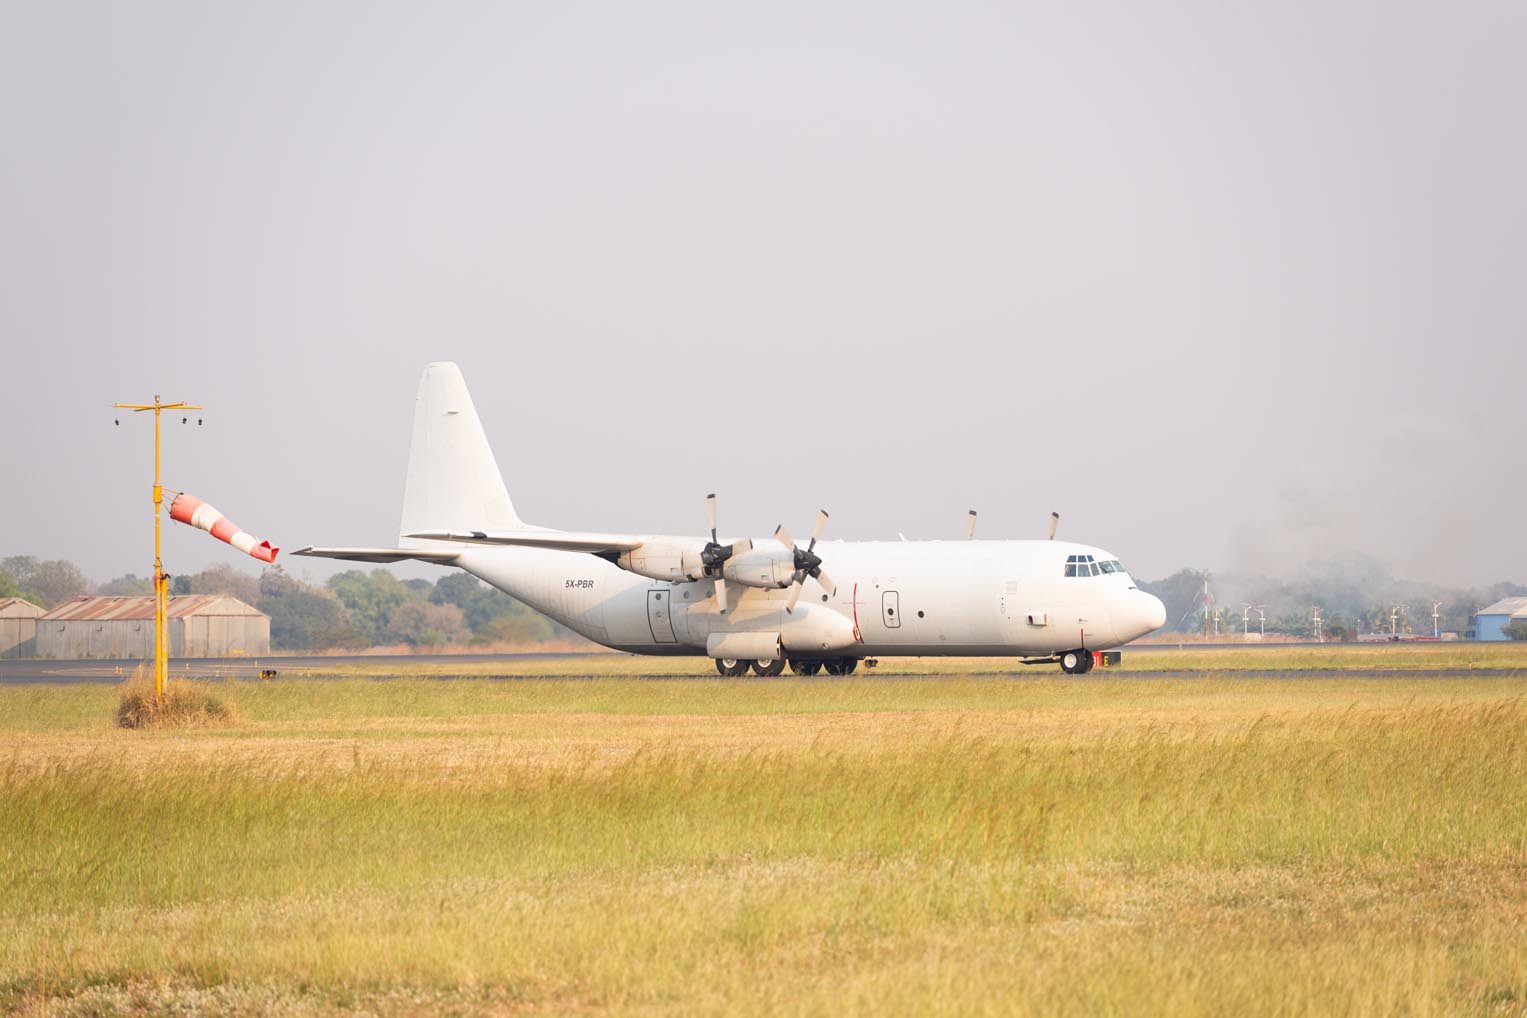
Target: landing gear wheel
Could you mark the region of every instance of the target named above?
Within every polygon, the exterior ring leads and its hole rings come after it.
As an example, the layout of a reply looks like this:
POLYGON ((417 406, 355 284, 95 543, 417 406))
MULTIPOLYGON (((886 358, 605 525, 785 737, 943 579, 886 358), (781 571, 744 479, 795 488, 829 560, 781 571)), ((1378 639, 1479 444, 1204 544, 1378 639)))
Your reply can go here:
POLYGON ((1091 669, 1093 661, 1091 653, 1084 649, 1063 652, 1060 657, 1060 663, 1063 671, 1067 674, 1084 674, 1091 669))
POLYGON ((855 671, 859 659, 851 657, 829 658, 824 663, 824 668, 829 675, 850 675, 855 671))
POLYGON ((717 658, 715 662, 718 673, 726 677, 739 677, 747 673, 749 666, 748 662, 744 660, 725 658, 717 658))
POLYGON ((752 662, 752 669, 759 677, 773 677, 781 674, 786 664, 784 657, 771 660, 759 660, 752 662))
POLYGON ((812 676, 818 674, 823 666, 823 662, 819 660, 809 660, 792 659, 789 665, 795 674, 803 676, 812 676))

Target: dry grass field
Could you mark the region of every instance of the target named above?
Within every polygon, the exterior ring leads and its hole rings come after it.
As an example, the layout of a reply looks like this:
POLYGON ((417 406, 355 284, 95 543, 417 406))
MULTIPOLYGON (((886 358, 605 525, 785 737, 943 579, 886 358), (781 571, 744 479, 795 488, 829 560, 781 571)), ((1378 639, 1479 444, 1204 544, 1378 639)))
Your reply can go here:
POLYGON ((1527 1005, 1527 686, 1516 677, 1352 678, 1325 672, 1298 679, 1102 677, 893 677, 889 664, 873 678, 745 681, 335 679, 203 684, 233 710, 231 722, 193 729, 124 731, 111 726, 119 691, 111 686, 0 686, 0 1012, 26 1014, 1041 1014, 1525 1014, 1527 1005))

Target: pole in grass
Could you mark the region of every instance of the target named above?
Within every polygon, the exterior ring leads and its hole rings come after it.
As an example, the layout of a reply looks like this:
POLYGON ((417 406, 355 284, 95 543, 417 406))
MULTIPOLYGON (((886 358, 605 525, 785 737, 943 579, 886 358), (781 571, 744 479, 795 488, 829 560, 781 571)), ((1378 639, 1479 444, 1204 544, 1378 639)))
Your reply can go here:
MULTIPOLYGON (((152 411, 154 415, 154 474, 152 490, 154 529, 154 552, 153 575, 155 606, 155 666, 154 681, 156 702, 162 702, 167 678, 167 586, 168 576, 164 573, 161 556, 161 509, 163 501, 163 489, 161 477, 161 416, 163 411, 182 411, 201 410, 202 406, 183 402, 165 403, 157 393, 152 404, 114 403, 113 407, 138 412, 152 411)), ((182 423, 188 423, 188 418, 182 417, 182 423)), ((199 417, 196 424, 203 423, 199 417)))

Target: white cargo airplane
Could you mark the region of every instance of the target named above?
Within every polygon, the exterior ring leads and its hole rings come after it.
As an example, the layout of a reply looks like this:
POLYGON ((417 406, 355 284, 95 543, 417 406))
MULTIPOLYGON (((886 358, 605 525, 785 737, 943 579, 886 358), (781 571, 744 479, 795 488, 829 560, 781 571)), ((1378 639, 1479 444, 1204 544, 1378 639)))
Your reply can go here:
POLYGON ((462 568, 594 642, 622 651, 645 654, 710 656, 723 675, 778 675, 787 663, 799 674, 849 674, 862 658, 899 655, 1015 656, 1032 663, 1057 662, 1066 673, 1087 673, 1097 651, 1120 646, 1165 624, 1163 602, 1139 589, 1114 556, 1098 548, 1053 540, 1057 516, 1052 515, 1049 540, 848 542, 819 542, 829 515, 819 512, 809 543, 799 546, 781 526, 772 539, 719 541, 714 494, 708 497, 711 538, 555 531, 526 524, 517 516, 459 369, 451 362, 426 367, 416 401, 398 548, 304 548, 294 554, 385 564, 410 559, 462 568))

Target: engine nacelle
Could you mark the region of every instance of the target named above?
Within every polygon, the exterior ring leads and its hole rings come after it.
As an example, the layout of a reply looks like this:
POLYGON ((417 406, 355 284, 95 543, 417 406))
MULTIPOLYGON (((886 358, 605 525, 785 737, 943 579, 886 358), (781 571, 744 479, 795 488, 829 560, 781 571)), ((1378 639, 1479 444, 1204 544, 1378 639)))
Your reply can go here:
POLYGON ((706 542, 702 540, 663 539, 646 542, 634 549, 622 553, 615 562, 621 568, 653 579, 675 582, 698 579, 704 574, 701 558, 706 542))
MULTIPOLYGON (((615 561, 620 568, 654 579, 673 582, 693 581, 705 577, 704 566, 701 556, 707 542, 701 539, 663 538, 645 542, 637 548, 621 553, 615 561)), ((745 586, 769 589, 786 587, 791 583, 794 572, 794 558, 790 550, 777 543, 736 553, 724 563, 722 574, 727 581, 745 586)))
POLYGON ((722 575, 726 580, 746 586, 770 589, 788 586, 792 580, 794 572, 794 558, 790 550, 780 545, 770 547, 754 547, 746 553, 735 555, 724 563, 722 575))

